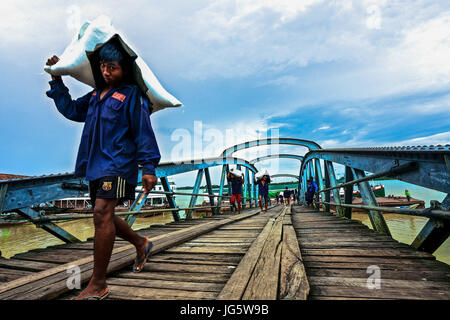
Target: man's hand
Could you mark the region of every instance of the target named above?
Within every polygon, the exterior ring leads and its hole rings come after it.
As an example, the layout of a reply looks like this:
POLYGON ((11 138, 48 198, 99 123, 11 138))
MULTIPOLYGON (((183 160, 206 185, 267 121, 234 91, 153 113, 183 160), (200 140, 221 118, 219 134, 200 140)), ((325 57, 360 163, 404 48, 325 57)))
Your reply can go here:
MULTIPOLYGON (((57 63, 60 59, 55 55, 52 56, 54 57, 49 58, 46 63, 46 65, 51 66, 57 63)), ((57 76, 51 75, 52 80, 56 80, 61 79, 61 76, 57 76)))
POLYGON ((151 191, 157 183, 157 177, 154 175, 143 175, 142 178, 143 189, 141 190, 145 193, 147 193, 151 191))

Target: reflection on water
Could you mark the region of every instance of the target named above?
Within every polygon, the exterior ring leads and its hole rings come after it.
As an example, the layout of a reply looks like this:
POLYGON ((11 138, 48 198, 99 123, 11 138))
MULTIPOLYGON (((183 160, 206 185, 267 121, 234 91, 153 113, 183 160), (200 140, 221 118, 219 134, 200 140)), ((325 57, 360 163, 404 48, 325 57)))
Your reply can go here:
MULTIPOLYGON (((65 243, 44 230, 37 228, 34 224, 28 223, 26 224, 6 227, 4 226, 0 227, 0 249, 2 257, 8 258, 16 254, 39 248, 45 248, 54 245, 65 243)), ((93 218, 85 219, 70 221, 57 222, 56 224, 82 241, 94 236, 94 231, 93 218)), ((133 225, 134 230, 146 228, 153 224, 164 224, 174 221, 171 212, 167 212, 157 216, 145 218, 138 217, 133 225)))
MULTIPOLYGON (((384 213, 383 215, 390 230, 393 238, 400 242, 410 245, 428 220, 429 218, 423 217, 384 213)), ((450 241, 448 238, 434 254, 437 260, 450 264, 450 241)), ((359 220, 372 229, 373 229, 367 213, 352 213, 352 219, 359 220)))

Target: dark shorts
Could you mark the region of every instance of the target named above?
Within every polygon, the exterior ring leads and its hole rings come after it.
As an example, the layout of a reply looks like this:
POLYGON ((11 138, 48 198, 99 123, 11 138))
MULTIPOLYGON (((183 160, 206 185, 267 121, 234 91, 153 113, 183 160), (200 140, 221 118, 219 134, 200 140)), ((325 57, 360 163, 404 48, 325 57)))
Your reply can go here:
POLYGON ((120 204, 124 201, 129 200, 135 200, 135 190, 136 186, 128 183, 123 179, 117 176, 109 176, 107 177, 103 177, 89 182, 89 191, 93 208, 95 205, 95 201, 97 198, 102 199, 119 199, 118 204, 120 204))
POLYGON ((268 202, 268 195, 259 195, 260 199, 263 200, 263 198, 265 202, 268 202))

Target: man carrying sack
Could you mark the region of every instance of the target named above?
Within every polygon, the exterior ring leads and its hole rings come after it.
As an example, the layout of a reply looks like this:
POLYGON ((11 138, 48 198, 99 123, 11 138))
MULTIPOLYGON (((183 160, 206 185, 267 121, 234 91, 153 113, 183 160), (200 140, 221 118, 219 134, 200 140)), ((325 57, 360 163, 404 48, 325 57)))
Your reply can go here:
MULTIPOLYGON (((148 193, 157 183, 155 169, 160 159, 160 153, 150 121, 149 101, 132 81, 133 60, 122 47, 120 42, 113 39, 95 48, 90 57, 92 71, 95 77, 96 85, 94 90, 76 100, 72 100, 68 88, 64 85, 60 76, 52 76, 51 89, 45 93, 53 99, 59 112, 72 121, 85 122, 78 153, 74 177, 85 177, 89 184, 89 190, 94 210, 94 224, 95 228, 94 245, 94 267, 92 277, 88 285, 76 299, 98 300, 105 298, 109 292, 106 282, 106 272, 111 256, 116 235, 132 243, 136 248, 136 256, 133 271, 138 273, 142 270, 149 255, 152 244, 147 237, 142 237, 132 230, 124 220, 114 215, 115 206, 126 200, 134 200, 138 174, 138 165, 142 165, 142 176, 143 192, 148 193)), ((47 60, 47 66, 55 65, 59 59, 55 56, 47 60)))

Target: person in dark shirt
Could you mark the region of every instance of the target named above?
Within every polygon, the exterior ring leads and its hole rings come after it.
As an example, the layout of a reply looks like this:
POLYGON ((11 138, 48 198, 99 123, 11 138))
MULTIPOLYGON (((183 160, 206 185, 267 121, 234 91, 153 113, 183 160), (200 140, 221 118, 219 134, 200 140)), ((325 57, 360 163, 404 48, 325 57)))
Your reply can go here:
POLYGON ((244 178, 242 177, 238 177, 228 172, 227 179, 229 183, 231 183, 232 194, 231 196, 230 203, 234 206, 235 210, 237 209, 239 215, 241 210, 242 192, 242 186, 244 182, 244 178), (235 203, 235 202, 237 201, 237 207, 235 203))
POLYGON ((255 176, 254 180, 255 179, 254 183, 258 185, 259 199, 259 203, 261 210, 261 212, 267 212, 268 202, 269 201, 268 196, 268 192, 269 188, 270 178, 268 175, 264 175, 261 179, 257 180, 255 176), (263 210, 263 206, 262 201, 264 198, 264 206, 265 210, 263 210))
MULTIPOLYGON (((90 63, 96 80, 96 89, 73 101, 60 76, 52 76, 51 89, 45 93, 53 99, 59 112, 71 120, 84 123, 75 169, 74 177, 84 177, 89 183, 89 190, 94 210, 94 266, 92 276, 88 285, 75 299, 97 300, 105 298, 110 291, 106 283, 106 272, 111 256, 116 235, 132 243, 136 248, 136 258, 133 271, 138 272, 142 270, 150 252, 152 244, 148 238, 141 236, 131 229, 124 220, 114 215, 115 206, 125 200, 134 200, 138 174, 138 165, 142 165, 142 176, 143 192, 148 193, 155 185, 157 181, 155 170, 161 157, 150 121, 149 101, 130 80, 133 61, 122 47, 116 42, 109 41, 93 50, 99 63, 90 63)), ((56 55, 47 60, 47 65, 54 65, 59 59, 56 55)))
POLYGON ((290 190, 289 192, 288 187, 286 187, 284 191, 284 198, 285 198, 288 205, 290 204, 290 190))

